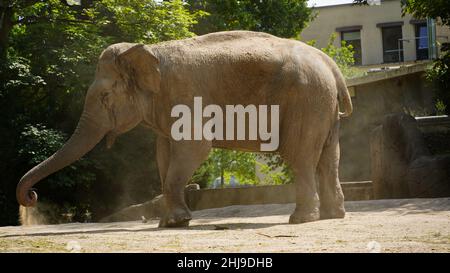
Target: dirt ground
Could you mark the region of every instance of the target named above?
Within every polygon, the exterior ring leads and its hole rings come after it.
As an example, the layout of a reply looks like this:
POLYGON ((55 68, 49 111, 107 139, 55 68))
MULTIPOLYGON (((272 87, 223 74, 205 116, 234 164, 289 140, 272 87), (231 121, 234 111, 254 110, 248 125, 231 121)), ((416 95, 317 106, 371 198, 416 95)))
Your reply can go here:
POLYGON ((450 252, 450 197, 437 199, 413 199, 346 202, 347 215, 345 219, 326 220, 297 225, 287 225, 288 218, 294 207, 293 204, 283 204, 244 206, 235 206, 193 212, 194 218, 189 228, 173 229, 158 229, 156 219, 146 223, 136 222, 72 224, 19 227, 0 227, 0 252, 7 252, 450 252))

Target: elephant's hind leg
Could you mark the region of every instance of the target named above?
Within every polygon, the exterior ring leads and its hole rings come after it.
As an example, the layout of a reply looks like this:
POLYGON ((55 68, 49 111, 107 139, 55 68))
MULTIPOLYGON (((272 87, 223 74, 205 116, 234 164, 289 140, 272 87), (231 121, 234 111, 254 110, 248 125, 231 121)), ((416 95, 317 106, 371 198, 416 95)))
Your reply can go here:
POLYGON ((189 209, 185 202, 184 194, 185 186, 195 171, 205 159, 206 159, 211 148, 211 144, 207 142, 193 141, 186 142, 182 141, 178 142, 170 142, 170 157, 168 169, 164 183, 163 192, 165 208, 164 214, 160 221, 159 226, 162 227, 184 227, 188 225, 192 217, 189 209))
MULTIPOLYGON (((301 133, 295 134, 290 134, 286 143, 290 143, 289 148, 282 152, 282 156, 291 168, 294 174, 294 179, 296 191, 296 206, 295 210, 289 219, 289 223, 296 224, 320 220, 319 205, 319 199, 316 180, 316 170, 320 156, 321 149, 325 138, 322 136, 320 131, 313 128, 307 128, 303 127, 301 133)), ((295 129, 291 128, 289 129, 295 132, 295 129)), ((311 123, 312 126, 317 123, 311 123)))
POLYGON ((336 122, 328 140, 325 144, 321 156, 317 170, 317 174, 319 182, 320 208, 320 218, 323 219, 342 218, 345 216, 344 197, 339 180, 338 173, 340 152, 339 149, 339 122, 336 122))
POLYGON ((316 187, 316 183, 314 170, 314 166, 309 162, 304 162, 308 160, 306 160, 302 163, 297 162, 297 166, 293 168, 294 172, 296 188, 296 207, 294 212, 290 215, 289 222, 291 224, 296 224, 308 222, 315 221, 320 219, 319 208, 319 200, 316 187))

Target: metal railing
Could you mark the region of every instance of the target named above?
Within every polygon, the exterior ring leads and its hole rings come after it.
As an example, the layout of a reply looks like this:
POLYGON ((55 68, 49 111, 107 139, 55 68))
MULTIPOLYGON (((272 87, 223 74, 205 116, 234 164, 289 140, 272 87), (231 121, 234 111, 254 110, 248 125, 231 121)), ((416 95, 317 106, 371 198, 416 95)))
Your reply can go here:
MULTIPOLYGON (((404 62, 404 57, 402 61, 401 54, 403 51, 404 53, 404 46, 403 42, 408 42, 408 43, 412 41, 423 39, 427 39, 428 41, 428 36, 422 36, 420 37, 408 38, 404 38, 398 39, 398 48, 394 50, 389 50, 390 53, 391 52, 398 52, 398 58, 399 62, 404 62)), ((388 51, 384 51, 387 52, 389 52, 388 51)))

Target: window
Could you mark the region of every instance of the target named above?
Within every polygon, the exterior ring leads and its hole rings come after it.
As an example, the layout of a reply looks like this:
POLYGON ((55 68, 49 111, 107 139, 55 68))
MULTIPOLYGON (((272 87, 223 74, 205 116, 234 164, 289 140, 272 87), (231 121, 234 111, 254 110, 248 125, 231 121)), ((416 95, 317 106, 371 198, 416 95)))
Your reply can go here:
POLYGON ((399 62, 403 61, 404 57, 403 56, 403 42, 401 41, 402 37, 402 26, 400 25, 398 26, 390 26, 382 27, 382 31, 383 53, 383 59, 384 63, 399 62))
POLYGON ((361 47, 361 38, 360 31, 358 30, 356 31, 342 31, 341 34, 341 41, 345 41, 347 46, 348 45, 353 45, 355 65, 360 65, 362 64, 362 60, 361 53, 362 52, 361 47))
POLYGON ((428 32, 427 25, 425 24, 417 24, 416 23, 415 28, 416 54, 416 59, 419 60, 424 60, 428 59, 428 32))

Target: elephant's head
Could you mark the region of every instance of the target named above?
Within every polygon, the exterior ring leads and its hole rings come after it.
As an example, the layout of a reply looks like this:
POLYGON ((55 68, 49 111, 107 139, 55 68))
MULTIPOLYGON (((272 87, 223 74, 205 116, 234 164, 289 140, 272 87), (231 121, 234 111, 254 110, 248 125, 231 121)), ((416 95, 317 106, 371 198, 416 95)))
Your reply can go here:
POLYGON ((120 43, 108 47, 100 56, 94 81, 88 90, 82 115, 74 132, 68 141, 58 151, 26 173, 21 179, 17 187, 16 194, 19 204, 26 206, 33 206, 37 201, 37 195, 32 189, 33 185, 49 175, 71 164, 92 149, 106 136, 108 147, 112 145, 116 136, 133 128, 142 121, 147 111, 151 111, 152 104, 148 104, 159 91, 161 78, 159 70, 159 61, 148 46, 138 44, 120 43))

